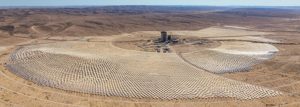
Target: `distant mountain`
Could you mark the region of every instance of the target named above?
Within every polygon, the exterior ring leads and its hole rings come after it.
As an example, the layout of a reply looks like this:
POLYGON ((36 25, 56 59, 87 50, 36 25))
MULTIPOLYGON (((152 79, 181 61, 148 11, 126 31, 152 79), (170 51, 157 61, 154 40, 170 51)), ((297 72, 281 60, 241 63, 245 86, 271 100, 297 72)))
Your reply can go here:
POLYGON ((172 5, 168 6, 169 5, 160 6, 152 5, 154 6, 148 5, 121 5, 119 6, 3 6, 1 7, 0 5, 0 9, 9 9, 26 8, 28 9, 33 8, 48 8, 46 9, 53 8, 68 8, 77 9, 75 8, 84 9, 97 9, 108 10, 117 11, 115 10, 130 11, 128 10, 133 11, 203 11, 218 10, 222 10, 230 8, 231 7, 213 6, 176 6, 172 5))
POLYGON ((290 18, 298 16, 300 13, 300 8, 296 7, 243 7, 239 8, 236 8, 224 11, 222 11, 217 13, 229 14, 242 16, 247 17, 251 16, 262 17, 288 17, 290 18))

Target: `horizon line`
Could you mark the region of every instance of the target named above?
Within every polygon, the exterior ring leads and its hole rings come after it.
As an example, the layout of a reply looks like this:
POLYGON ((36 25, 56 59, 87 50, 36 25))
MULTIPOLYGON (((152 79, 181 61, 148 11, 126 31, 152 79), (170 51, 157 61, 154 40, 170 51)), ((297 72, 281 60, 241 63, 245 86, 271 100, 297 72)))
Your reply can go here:
POLYGON ((187 6, 194 7, 300 7, 300 5, 17 5, 7 6, 5 5, 1 6, 0 4, 0 7, 99 7, 114 6, 118 7, 119 6, 166 6, 164 7, 171 6, 185 6, 189 7, 187 6))

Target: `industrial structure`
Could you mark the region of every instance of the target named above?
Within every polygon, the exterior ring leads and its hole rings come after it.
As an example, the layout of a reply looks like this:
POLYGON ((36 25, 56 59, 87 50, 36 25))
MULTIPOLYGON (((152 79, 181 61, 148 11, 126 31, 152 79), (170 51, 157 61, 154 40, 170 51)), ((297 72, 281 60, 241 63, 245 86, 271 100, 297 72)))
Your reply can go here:
POLYGON ((161 37, 159 41, 162 43, 174 43, 178 40, 172 38, 172 35, 167 35, 169 34, 165 31, 161 31, 161 37))
POLYGON ((160 42, 166 42, 168 38, 167 32, 166 31, 162 31, 161 33, 161 37, 160 42))

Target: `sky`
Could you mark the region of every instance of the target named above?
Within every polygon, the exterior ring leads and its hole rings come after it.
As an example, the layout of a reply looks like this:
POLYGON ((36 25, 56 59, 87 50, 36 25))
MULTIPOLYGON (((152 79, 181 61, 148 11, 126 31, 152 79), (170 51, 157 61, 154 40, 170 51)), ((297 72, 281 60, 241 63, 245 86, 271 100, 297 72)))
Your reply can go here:
POLYGON ((106 5, 198 5, 219 6, 300 6, 300 0, 0 0, 0 6, 72 6, 101 5, 99 6, 106 5))

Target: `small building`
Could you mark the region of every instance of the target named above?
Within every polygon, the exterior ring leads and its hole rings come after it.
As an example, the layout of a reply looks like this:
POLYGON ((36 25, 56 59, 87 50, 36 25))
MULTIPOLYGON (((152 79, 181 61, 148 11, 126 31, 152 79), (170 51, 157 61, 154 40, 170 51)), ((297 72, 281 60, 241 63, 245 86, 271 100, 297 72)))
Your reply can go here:
POLYGON ((172 40, 172 39, 171 35, 168 35, 167 40, 169 42, 173 41, 172 40))

